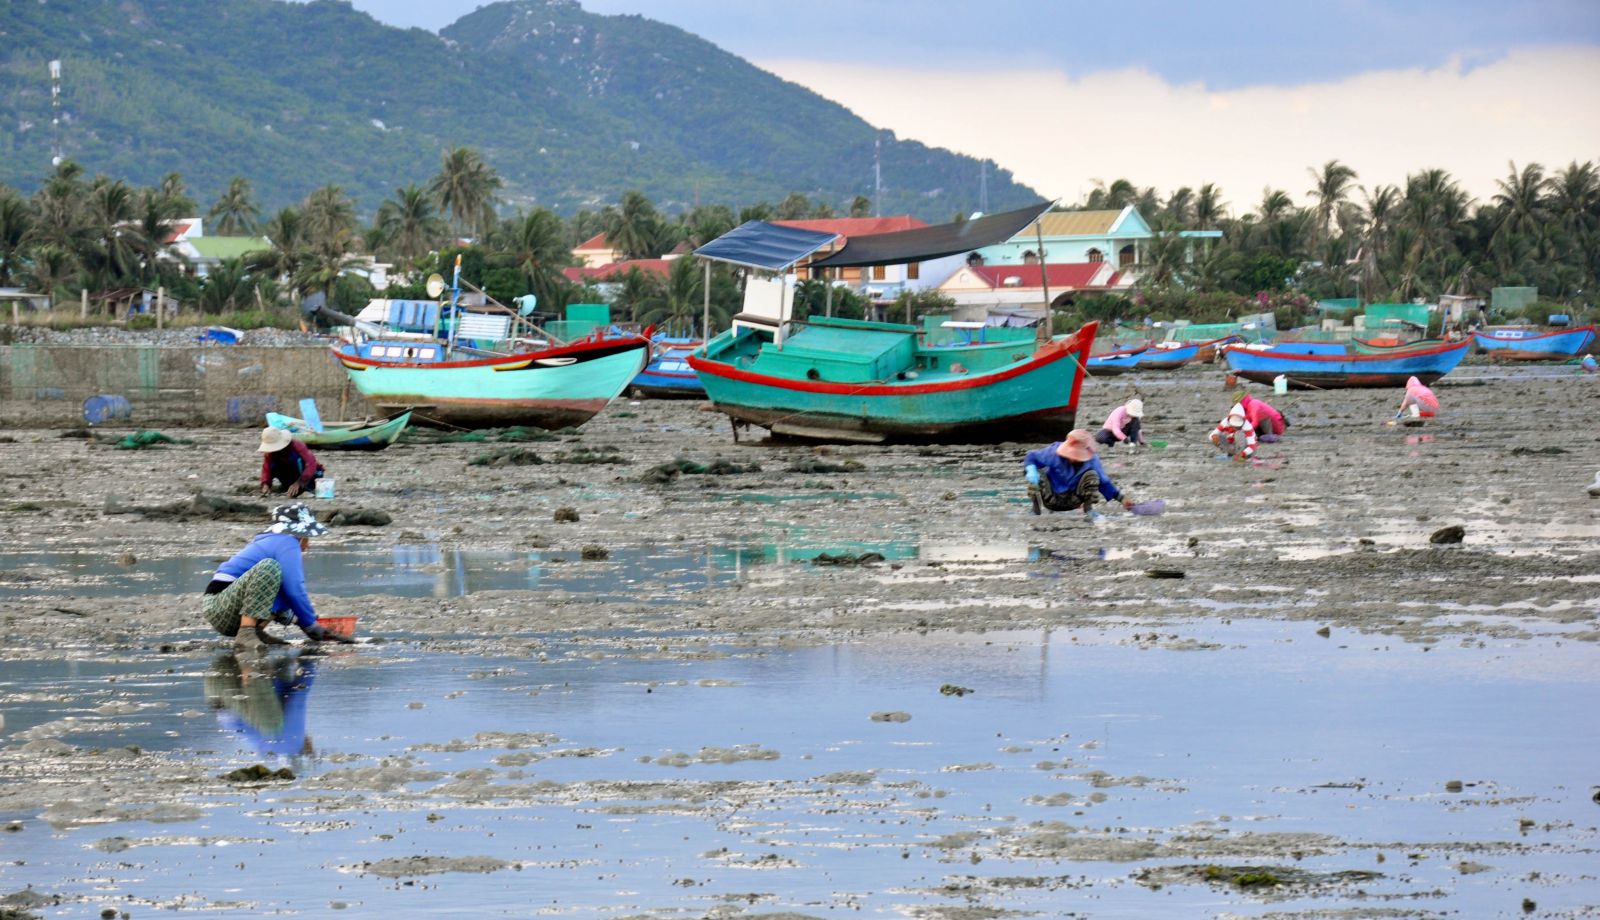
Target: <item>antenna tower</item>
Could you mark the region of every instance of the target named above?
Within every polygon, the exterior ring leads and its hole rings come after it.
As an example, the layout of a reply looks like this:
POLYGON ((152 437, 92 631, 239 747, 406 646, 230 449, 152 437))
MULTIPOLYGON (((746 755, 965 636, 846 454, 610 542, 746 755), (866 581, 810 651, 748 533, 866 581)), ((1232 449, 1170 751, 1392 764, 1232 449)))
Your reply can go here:
POLYGON ((881 216, 881 138, 875 138, 874 159, 874 185, 873 208, 875 217, 881 216))
POLYGON ((980 212, 987 214, 989 210, 989 206, 987 182, 987 159, 980 162, 980 193, 979 208, 980 212))
POLYGON ((63 153, 61 143, 61 61, 53 58, 48 64, 51 83, 52 125, 52 167, 58 166, 63 161, 63 153))

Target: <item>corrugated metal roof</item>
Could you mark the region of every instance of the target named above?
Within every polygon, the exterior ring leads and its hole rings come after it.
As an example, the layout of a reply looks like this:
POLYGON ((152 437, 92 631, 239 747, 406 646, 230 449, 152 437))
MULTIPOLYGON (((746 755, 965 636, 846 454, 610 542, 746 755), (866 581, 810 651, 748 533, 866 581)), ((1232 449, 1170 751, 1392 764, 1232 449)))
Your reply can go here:
POLYGON ((217 259, 240 258, 250 253, 273 249, 270 239, 258 237, 203 236, 191 237, 184 241, 193 248, 202 258, 217 259))
POLYGON ((1031 238, 1039 234, 1035 224, 1042 223, 1042 232, 1045 237, 1079 236, 1086 235, 1103 235, 1109 233, 1122 211, 1118 210, 1093 210, 1089 211, 1055 211, 1044 215, 1039 222, 1029 225, 1018 234, 1016 238, 1031 238))

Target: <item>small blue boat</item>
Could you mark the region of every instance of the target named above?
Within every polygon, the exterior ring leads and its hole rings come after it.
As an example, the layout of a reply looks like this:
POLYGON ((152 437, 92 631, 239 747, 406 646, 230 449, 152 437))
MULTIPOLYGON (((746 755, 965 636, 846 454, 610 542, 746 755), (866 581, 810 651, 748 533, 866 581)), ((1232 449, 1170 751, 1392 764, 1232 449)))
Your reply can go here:
POLYGON ((1522 330, 1497 330, 1489 332, 1473 332, 1473 338, 1479 351, 1488 353, 1494 360, 1568 360, 1582 354, 1595 341, 1596 327, 1591 325, 1562 331, 1543 334, 1527 334, 1522 330))
POLYGON ((1403 387, 1412 375, 1424 383, 1431 383, 1455 368, 1464 357, 1470 345, 1469 339, 1433 347, 1408 351, 1402 354, 1295 354, 1276 351, 1259 351, 1243 348, 1230 348, 1224 354, 1233 373, 1250 380, 1270 384, 1279 376, 1286 376, 1289 387, 1297 389, 1317 389, 1403 387))
POLYGON ((706 398, 705 387, 686 359, 704 343, 700 339, 658 336, 653 338, 651 358, 644 369, 634 379, 631 386, 635 396, 655 398, 706 398))
POLYGON ((1243 341, 1239 335, 1231 335, 1207 341, 1193 342, 1172 347, 1164 347, 1167 343, 1157 344, 1141 354, 1137 363, 1138 370, 1171 370, 1181 368, 1192 361, 1212 361, 1218 349, 1243 341))
POLYGON ((1143 355, 1148 352, 1150 346, 1142 345, 1126 349, 1090 356, 1085 363, 1085 371, 1092 376, 1113 376, 1129 372, 1138 366, 1143 355))

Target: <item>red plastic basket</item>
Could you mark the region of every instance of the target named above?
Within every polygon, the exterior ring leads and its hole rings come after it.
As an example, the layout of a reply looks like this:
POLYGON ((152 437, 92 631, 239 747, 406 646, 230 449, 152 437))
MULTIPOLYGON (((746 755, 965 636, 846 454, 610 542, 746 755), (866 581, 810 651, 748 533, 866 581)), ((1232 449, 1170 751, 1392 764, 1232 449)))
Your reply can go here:
POLYGON ((343 636, 353 638, 355 634, 358 617, 351 614, 351 616, 320 616, 317 621, 328 630, 343 636))

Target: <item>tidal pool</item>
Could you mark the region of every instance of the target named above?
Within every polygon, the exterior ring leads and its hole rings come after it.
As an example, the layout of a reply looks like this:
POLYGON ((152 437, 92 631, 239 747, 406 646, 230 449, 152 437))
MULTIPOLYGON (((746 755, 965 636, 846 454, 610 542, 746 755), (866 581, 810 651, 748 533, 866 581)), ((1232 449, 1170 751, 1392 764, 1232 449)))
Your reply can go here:
POLYGON ((801 916, 1204 916, 1384 907, 1416 916, 1519 916, 1524 896, 1546 911, 1580 911, 1595 904, 1600 740, 1591 728, 1600 693, 1592 644, 1550 640, 1424 646, 1352 631, 1320 638, 1307 623, 1198 620, 1054 632, 908 634, 804 649, 702 637, 544 636, 535 657, 460 655, 432 642, 362 646, 325 655, 281 653, 266 668, 241 667, 231 655, 6 662, 0 677, 0 783, 16 782, 27 744, 50 739, 82 749, 137 745, 154 764, 145 779, 108 773, 98 785, 54 779, 71 808, 44 792, 38 808, 2 811, 1 895, 27 886, 68 899, 45 915, 81 916, 87 908, 178 908, 202 916, 275 911, 320 917, 344 905, 359 913, 670 917, 788 912, 801 916), (167 823, 83 815, 98 795, 121 805, 198 808, 167 823), (218 777, 254 763, 294 770, 295 780, 241 785, 218 777), (1289 884, 1240 887, 1205 868, 1265 867, 1289 884))

